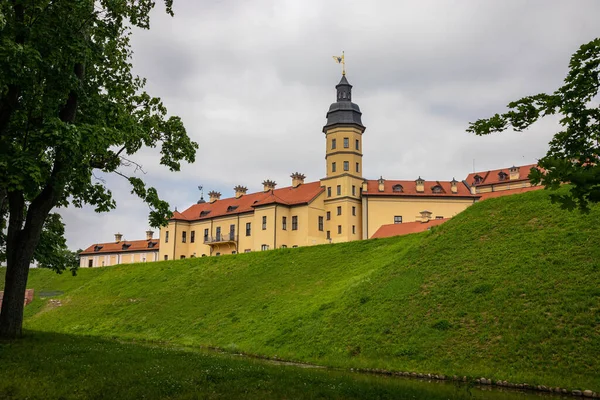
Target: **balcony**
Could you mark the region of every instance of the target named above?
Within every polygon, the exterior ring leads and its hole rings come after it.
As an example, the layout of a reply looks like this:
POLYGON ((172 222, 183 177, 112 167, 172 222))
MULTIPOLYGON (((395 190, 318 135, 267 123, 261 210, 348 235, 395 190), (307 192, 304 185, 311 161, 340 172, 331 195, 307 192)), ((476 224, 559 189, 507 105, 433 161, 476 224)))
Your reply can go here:
POLYGON ((210 245, 214 244, 227 243, 237 243, 238 241, 238 236, 234 234, 230 233, 226 234, 224 234, 213 236, 204 237, 204 243, 210 245))

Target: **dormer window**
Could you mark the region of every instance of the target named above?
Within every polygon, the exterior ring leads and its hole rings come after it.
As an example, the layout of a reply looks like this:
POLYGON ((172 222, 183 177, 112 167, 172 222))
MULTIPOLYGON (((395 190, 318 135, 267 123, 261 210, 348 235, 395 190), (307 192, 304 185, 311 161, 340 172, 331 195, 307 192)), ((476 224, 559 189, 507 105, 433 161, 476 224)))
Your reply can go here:
POLYGON ((96 245, 94 248, 94 252, 96 252, 100 251, 103 247, 103 246, 96 245))
POLYGON ((399 184, 398 184, 392 187, 393 192, 402 193, 403 191, 403 186, 399 184))
POLYGON ((211 211, 209 210, 207 211, 201 211, 200 216, 201 217, 208 216, 206 215, 210 214, 211 211))
POLYGON ((441 186, 439 185, 437 185, 432 188, 432 192, 438 194, 443 192, 443 190, 441 186))
POLYGON ((498 179, 501 181, 505 181, 508 176, 505 172, 501 171, 498 174, 498 179))
POLYGON ((477 175, 474 178, 474 184, 478 184, 482 183, 483 178, 481 176, 477 175))
POLYGON ((238 207, 239 206, 230 206, 227 208, 227 212, 231 212, 235 211, 238 207))
POLYGON ((128 244, 124 243, 122 246, 122 250, 127 250, 131 245, 132 244, 128 244))

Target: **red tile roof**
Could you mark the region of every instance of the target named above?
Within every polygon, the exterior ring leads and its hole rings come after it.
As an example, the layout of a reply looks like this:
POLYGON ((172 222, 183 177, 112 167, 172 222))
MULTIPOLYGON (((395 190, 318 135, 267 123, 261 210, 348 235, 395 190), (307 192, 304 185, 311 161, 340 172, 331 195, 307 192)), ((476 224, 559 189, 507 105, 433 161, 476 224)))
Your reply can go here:
POLYGON ((480 172, 475 172, 468 175, 466 181, 469 185, 474 186, 488 185, 502 183, 512 182, 527 181, 530 169, 536 167, 536 164, 531 164, 529 165, 521 166, 516 168, 519 168, 519 179, 515 180, 509 180, 510 174, 509 168, 500 169, 480 172), (501 181, 498 175, 500 172, 504 172, 507 176, 506 180, 501 181), (475 184, 474 182, 477 175, 481 176, 483 179, 479 184, 475 184))
POLYGON ((159 251, 159 239, 153 239, 151 240, 141 240, 127 241, 104 243, 93 244, 79 254, 85 255, 88 254, 96 254, 117 253, 141 251, 159 251), (153 243, 153 247, 149 247, 149 243, 153 243), (128 247, 124 249, 123 245, 128 245, 128 247), (99 251, 94 251, 96 247, 99 251))
POLYGON ((439 225, 449 220, 449 217, 444 219, 437 219, 431 220, 427 223, 419 222, 414 222, 394 224, 383 225, 373 234, 372 238, 380 238, 396 236, 409 234, 413 233, 422 232, 430 228, 430 227, 439 225))
POLYGON ((423 196, 446 197, 456 197, 461 196, 478 197, 471 195, 469 188, 463 182, 457 182, 457 192, 455 195, 451 190, 451 181, 424 181, 424 192, 416 192, 416 181, 400 180, 384 180, 384 191, 380 193, 378 180, 367 180, 367 192, 363 191, 363 194, 368 196, 373 195, 377 195, 412 196, 423 196), (402 185, 402 192, 394 192, 393 187, 397 185, 402 185), (441 187, 441 193, 433 193, 433 189, 436 185, 441 187))
POLYGON ((175 212, 172 219, 181 220, 199 220, 212 218, 227 215, 234 215, 253 211, 255 207, 273 204, 281 204, 290 206, 295 205, 306 204, 310 202, 325 190, 318 181, 299 185, 296 187, 286 187, 267 191, 248 194, 242 196, 238 198, 228 198, 216 201, 212 203, 203 203, 193 205, 183 212, 175 212))
POLYGON ((542 189, 545 187, 543 186, 534 186, 528 187, 523 188, 513 189, 498 191, 486 193, 481 194, 480 200, 484 200, 486 199, 499 197, 518 194, 531 191, 542 189))

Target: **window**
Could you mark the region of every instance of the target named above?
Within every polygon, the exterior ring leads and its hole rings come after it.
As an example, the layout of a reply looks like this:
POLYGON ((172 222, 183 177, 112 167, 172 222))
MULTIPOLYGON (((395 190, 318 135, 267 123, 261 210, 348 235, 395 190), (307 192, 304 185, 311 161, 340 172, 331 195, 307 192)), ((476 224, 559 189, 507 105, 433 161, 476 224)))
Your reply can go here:
POLYGON ((336 172, 336 163, 334 162, 332 162, 332 172, 336 172))
POLYGON ((235 224, 231 224, 230 226, 230 230, 229 235, 230 235, 229 239, 231 240, 235 240, 235 224))
POLYGON ((349 163, 348 161, 344 161, 343 163, 343 167, 344 171, 349 171, 349 163))
POLYGON ((222 254, 219 252, 218 252, 214 255, 219 256, 222 254))
POLYGON ((216 240, 219 241, 220 241, 221 237, 221 227, 217 227, 216 230, 216 240))
POLYGON ((337 216, 342 215, 342 208, 343 207, 339 206, 337 208, 337 215, 339 215, 337 216))
POLYGON ((168 255, 165 255, 164 258, 164 260, 168 260, 168 255))
POLYGON ((266 244, 262 244, 261 247, 261 251, 265 251, 269 249, 269 246, 266 244))
POLYGON ((249 222, 247 223, 246 224, 246 236, 251 236, 251 223, 249 222))
POLYGON ((356 196, 356 186, 353 185, 352 188, 352 195, 355 196, 356 196))
POLYGON ((355 142, 355 148, 356 150, 360 150, 360 144, 359 139, 356 139, 355 142))
POLYGON ((331 187, 327 187, 327 197, 331 197, 331 187))
POLYGON ((237 205, 235 206, 228 206, 227 211, 227 212, 231 212, 235 211, 238 207, 237 205))
POLYGON ((292 216, 292 230, 298 230, 298 217, 296 216, 292 216))
POLYGON ((208 229, 204 229, 204 242, 208 242, 209 233, 209 229, 207 228, 208 229))
POLYGON ((234 249, 231 254, 233 255, 237 254, 237 253, 234 249))
POLYGON ((181 255, 180 258, 180 259, 184 259, 187 257, 185 255, 181 255))
POLYGON ((336 140, 335 138, 331 140, 331 149, 336 149, 336 140))
POLYGON ((402 216, 394 216, 394 224, 398 224, 402 223, 402 216))
POLYGON ((332 212, 328 211, 326 213, 326 219, 329 220, 331 219, 331 213, 332 212))
POLYGON ((501 171, 498 173, 498 177, 500 181, 503 181, 507 178, 507 174, 502 171, 501 171))
POLYGON ((352 215, 355 216, 356 216, 356 207, 354 206, 352 206, 352 215))
POLYGON ((262 219, 262 230, 266 230, 267 228, 267 216, 263 216, 262 219))
POLYGON ((344 146, 342 147, 346 148, 349 148, 349 137, 348 139, 347 137, 343 139, 343 144, 344 146))
POLYGON ((185 231, 183 231, 182 234, 182 243, 186 243, 187 232, 185 231))
POLYGON ((356 228, 354 224, 352 227, 352 234, 356 234, 356 229, 354 228, 356 228))
POLYGON ((331 239, 331 232, 329 231, 326 232, 326 237, 327 239, 331 239))
POLYGON ((250 253, 251 251, 251 249, 246 249, 245 248, 244 253, 250 253))
MULTIPOLYGON (((89 268, 93 267, 93 260, 91 257, 88 261, 88 266, 89 268)), ((167 257, 166 255, 165 257, 167 257)))
POLYGON ((324 220, 323 216, 319 216, 318 219, 318 227, 319 231, 323 231, 324 229, 324 220))
POLYGON ((195 231, 191 231, 190 234, 190 243, 195 243, 195 231))
POLYGON ((436 216, 435 219, 444 219, 444 217, 442 216, 436 216))
POLYGON ((341 185, 337 185, 337 189, 336 192, 338 196, 341 195, 341 185))
POLYGON ((293 245, 292 248, 298 248, 298 245, 293 245))
POLYGON ((342 226, 340 225, 338 225, 338 234, 341 234, 342 232, 342 226))
POLYGON ((433 187, 432 190, 433 193, 442 193, 443 191, 442 187, 438 185, 437 185, 433 187))
POLYGON ((211 211, 209 210, 207 211, 201 211, 200 216, 201 217, 203 217, 209 214, 210 214, 211 211))
POLYGON ((392 187, 393 192, 403 192, 403 186, 399 184, 397 184, 392 187))
POLYGON ((169 241, 169 231, 166 231, 165 234, 165 243, 168 243, 169 241))
POLYGON ((476 175, 474 178, 474 184, 479 184, 481 183, 483 179, 480 175, 476 175))
POLYGON ((287 217, 283 216, 282 219, 282 228, 283 230, 287 230, 287 217))
POLYGON ((359 173, 360 171, 360 167, 358 161, 356 164, 356 172, 359 173))

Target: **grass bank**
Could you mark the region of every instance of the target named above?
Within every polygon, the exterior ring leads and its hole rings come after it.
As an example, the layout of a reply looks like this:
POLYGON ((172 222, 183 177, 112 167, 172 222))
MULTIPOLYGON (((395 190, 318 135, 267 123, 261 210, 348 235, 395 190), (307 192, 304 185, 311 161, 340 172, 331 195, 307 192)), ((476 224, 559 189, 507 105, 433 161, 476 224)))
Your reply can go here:
POLYGON ((564 211, 550 204, 545 190, 480 202, 431 232, 395 238, 207 258, 81 270, 77 277, 59 276, 43 270, 32 271, 28 287, 36 289, 36 299, 26 310, 26 327, 33 330, 78 335, 156 341, 192 346, 213 346, 233 351, 348 368, 379 368, 401 371, 477 376, 569 388, 600 389, 600 208, 596 206, 588 216, 564 211), (38 296, 46 294, 61 301, 61 306, 38 296))

